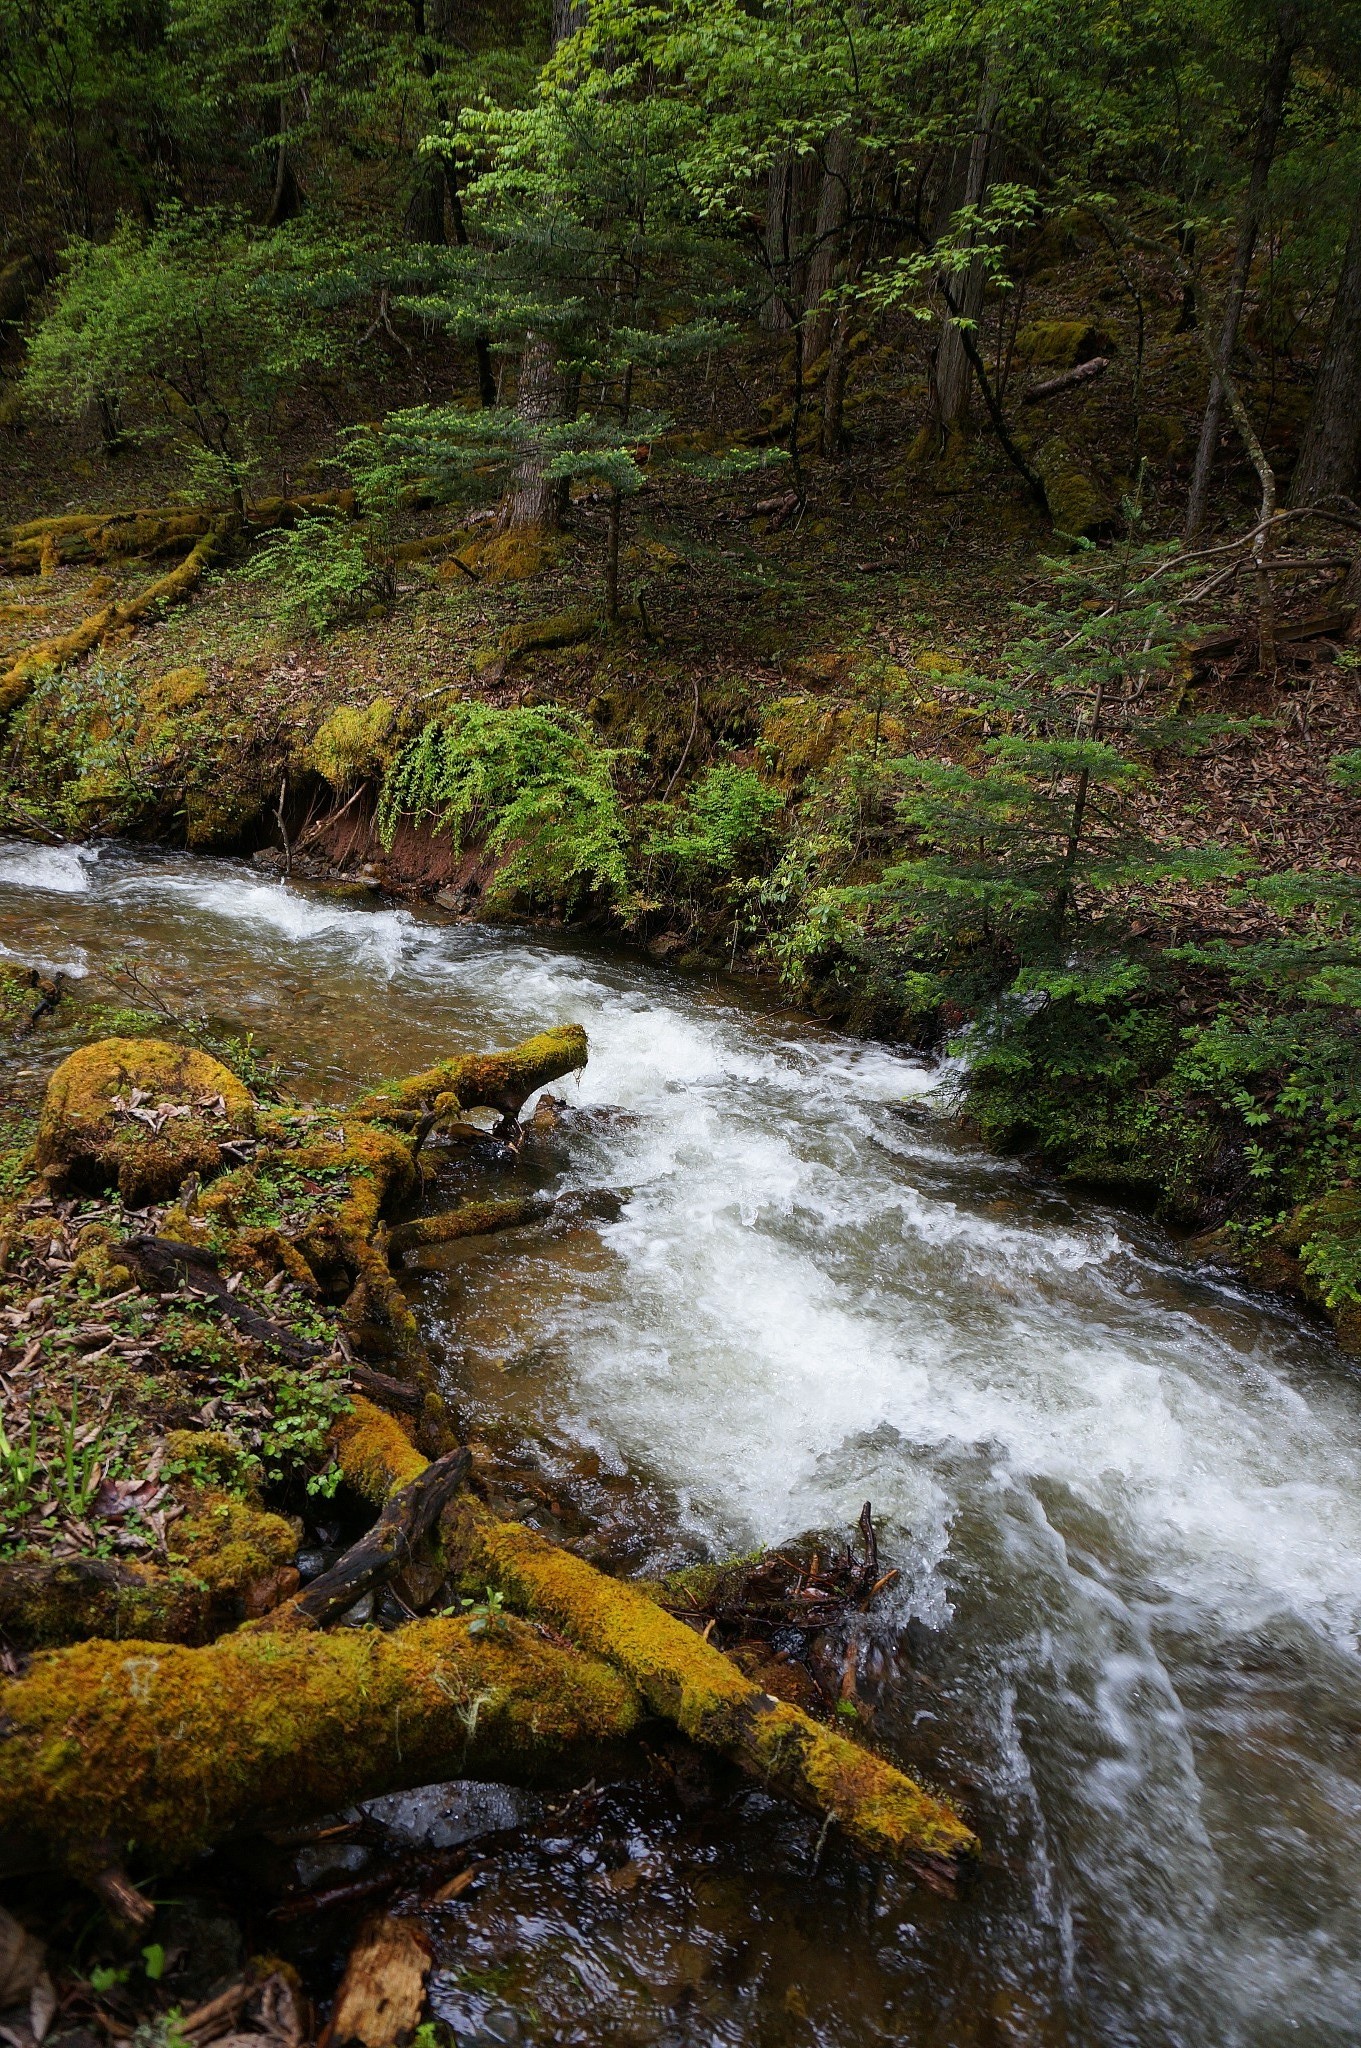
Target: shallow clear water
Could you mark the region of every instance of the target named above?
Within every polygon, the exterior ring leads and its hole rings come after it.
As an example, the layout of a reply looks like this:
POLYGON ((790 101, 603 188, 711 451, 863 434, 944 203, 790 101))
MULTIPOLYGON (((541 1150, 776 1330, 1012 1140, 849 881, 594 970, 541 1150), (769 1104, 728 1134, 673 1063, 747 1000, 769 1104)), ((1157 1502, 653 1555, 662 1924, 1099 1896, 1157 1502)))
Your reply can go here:
MULTIPOLYGON (((1361 1378, 1325 1338, 1186 1259, 1151 1225, 1044 1188, 953 1135, 932 1111, 933 1071, 641 963, 272 884, 238 863, 0 846, 0 941, 16 956, 91 971, 134 959, 166 989, 254 1029, 300 1088, 337 1096, 358 1081, 571 1019, 588 1027, 592 1061, 567 1099, 631 1113, 578 1120, 562 1181, 629 1191, 619 1220, 565 1240, 507 1240, 432 1265, 414 1287, 461 1404, 477 1418, 508 1414, 650 1486, 697 1546, 740 1547, 852 1522, 868 1496, 901 1579, 873 1630, 900 1661, 878 1707, 877 1739, 957 1794, 989 1844, 989 1865, 973 1897, 949 1906, 886 1883, 852 1906, 835 1872, 768 1892, 734 1843, 731 1868, 746 1871, 744 1953, 802 1955, 798 2001, 772 1962, 769 1991, 698 2009, 684 2040, 1257 2044, 1361 2042, 1361 1378)), ((616 1908, 639 1930, 652 1924, 633 1894, 616 1908)), ((601 1986, 619 1976, 602 1933, 601 1986)))

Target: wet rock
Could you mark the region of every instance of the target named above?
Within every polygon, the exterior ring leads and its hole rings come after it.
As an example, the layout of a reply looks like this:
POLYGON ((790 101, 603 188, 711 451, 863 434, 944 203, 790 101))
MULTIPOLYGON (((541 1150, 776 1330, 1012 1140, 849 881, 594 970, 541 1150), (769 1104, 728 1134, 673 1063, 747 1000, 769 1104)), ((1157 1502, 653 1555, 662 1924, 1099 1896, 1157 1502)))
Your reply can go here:
POLYGON ((484 1834, 515 1829, 537 1817, 541 1804, 533 1795, 504 1784, 461 1780, 431 1784, 367 1801, 354 1812, 379 1826, 396 1842, 409 1847, 436 1850, 451 1848, 484 1834))

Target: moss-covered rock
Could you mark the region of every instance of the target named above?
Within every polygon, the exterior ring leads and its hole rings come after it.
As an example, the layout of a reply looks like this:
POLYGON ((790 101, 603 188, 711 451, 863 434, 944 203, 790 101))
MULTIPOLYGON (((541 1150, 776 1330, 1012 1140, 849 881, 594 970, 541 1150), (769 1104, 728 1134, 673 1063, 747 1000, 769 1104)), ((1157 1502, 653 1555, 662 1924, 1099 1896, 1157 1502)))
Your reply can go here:
POLYGON ((1015 353, 1020 362, 1062 370, 1110 353, 1114 345, 1109 334, 1085 317, 1032 322, 1022 327, 1016 336, 1015 353))
POLYGON ((173 1195, 189 1174, 212 1175, 223 1167, 222 1142, 254 1131, 254 1104, 250 1093, 226 1066, 202 1051, 161 1041, 113 1038, 80 1048, 58 1067, 47 1087, 35 1151, 36 1164, 52 1180, 94 1186, 115 1185, 129 1208, 173 1195))
POLYGON ((183 1516, 171 1526, 168 1545, 171 1562, 206 1585, 217 1609, 238 1616, 259 1615, 296 1590, 299 1581, 295 1563, 302 1532, 297 1522, 265 1510, 234 1492, 214 1486, 195 1491, 183 1516))

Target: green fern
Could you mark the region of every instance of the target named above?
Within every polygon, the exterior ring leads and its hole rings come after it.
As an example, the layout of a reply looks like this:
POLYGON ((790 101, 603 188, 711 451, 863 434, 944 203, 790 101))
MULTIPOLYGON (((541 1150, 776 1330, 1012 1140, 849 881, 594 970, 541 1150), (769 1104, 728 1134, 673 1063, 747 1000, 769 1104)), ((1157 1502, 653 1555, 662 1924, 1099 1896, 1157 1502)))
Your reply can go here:
POLYGON ((618 899, 628 893, 627 831, 613 776, 619 752, 600 746, 586 721, 561 707, 500 709, 478 702, 457 703, 441 720, 430 722, 402 751, 384 777, 377 822, 384 845, 390 849, 400 817, 431 819, 452 838, 455 851, 479 841, 500 863, 490 901, 506 900, 519 891, 564 904, 587 888, 618 899))

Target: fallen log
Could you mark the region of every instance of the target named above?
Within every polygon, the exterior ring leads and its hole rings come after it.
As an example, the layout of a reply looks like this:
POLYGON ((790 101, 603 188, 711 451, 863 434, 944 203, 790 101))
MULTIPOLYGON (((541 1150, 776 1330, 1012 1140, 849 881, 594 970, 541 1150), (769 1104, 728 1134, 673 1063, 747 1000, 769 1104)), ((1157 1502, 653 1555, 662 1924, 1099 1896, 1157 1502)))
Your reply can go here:
POLYGON ((1023 403, 1032 404, 1041 402, 1094 379, 1108 369, 1110 361, 1109 357, 1096 356, 1034 386, 1023 393, 1023 403))
POLYGON ((465 1480, 472 1460, 469 1451, 463 1449, 448 1454, 426 1467, 410 1484, 388 1498, 376 1524, 329 1569, 253 1626, 277 1632, 324 1628, 411 1562, 434 1531, 448 1502, 465 1480))
MULTIPOLYGON (((494 1584, 514 1603, 605 1658, 630 1681, 649 1707, 702 1746, 717 1750, 772 1790, 836 1821, 858 1849, 896 1861, 934 1888, 950 1893, 979 1850, 976 1837, 949 1807, 874 1753, 767 1693, 726 1657, 637 1588, 613 1579, 519 1523, 500 1521, 481 1503, 465 1495, 446 1510, 440 1527, 447 1566, 475 1589, 494 1584)), ((389 1469, 389 1490, 409 1484, 422 1468, 419 1454, 394 1419, 360 1401, 332 1434, 339 1462, 349 1481, 375 1498, 389 1469)))
POLYGON ((536 1195, 466 1203, 454 1210, 416 1219, 394 1226, 389 1233, 387 1249, 389 1258, 399 1261, 411 1251, 475 1236, 486 1235, 544 1218, 552 1212, 554 1204, 552 1197, 536 1195))
POLYGON ((599 1769, 604 1752, 635 1731, 644 1713, 634 1689, 604 1661, 547 1640, 528 1623, 507 1618, 478 1632, 466 1618, 429 1618, 391 1632, 343 1629, 329 1634, 239 1631, 201 1649, 144 1642, 91 1642, 37 1656, 24 1677, 0 1682, 0 1831, 9 1857, 60 1854, 78 1871, 105 1868, 108 1844, 135 1840, 144 1856, 181 1862, 233 1832, 294 1824, 384 1792, 469 1773, 525 1783, 599 1769))
POLYGON ((432 1112, 437 1121, 480 1107, 496 1109, 507 1120, 517 1117, 526 1100, 541 1088, 587 1064, 587 1035, 580 1025, 566 1025, 538 1034, 512 1049, 484 1055, 468 1054, 441 1063, 417 1075, 379 1086, 358 1099, 349 1113, 413 1132, 432 1112))
POLYGON ((38 643, 21 653, 0 677, 0 717, 15 709, 29 693, 37 674, 75 659, 103 641, 112 632, 139 621, 159 605, 175 602, 194 588, 225 539, 238 523, 233 515, 224 515, 198 539, 178 567, 155 581, 130 601, 105 605, 74 628, 38 643))
POLYGON ((145 1234, 134 1234, 125 1240, 125 1250, 158 1281, 187 1285, 253 1339, 276 1349, 294 1363, 310 1363, 328 1355, 327 1345, 300 1337, 284 1325, 266 1316, 232 1292, 220 1273, 218 1257, 209 1248, 145 1234))
MULTIPOLYGON (((179 551, 209 531, 221 515, 214 507, 152 507, 121 512, 50 515, 0 529, 0 568, 11 573, 39 573, 67 563, 135 557, 146 558, 179 551)), ((242 527, 247 537, 292 524, 300 512, 333 509, 352 515, 357 507, 353 490, 288 497, 271 497, 247 506, 242 527)))

